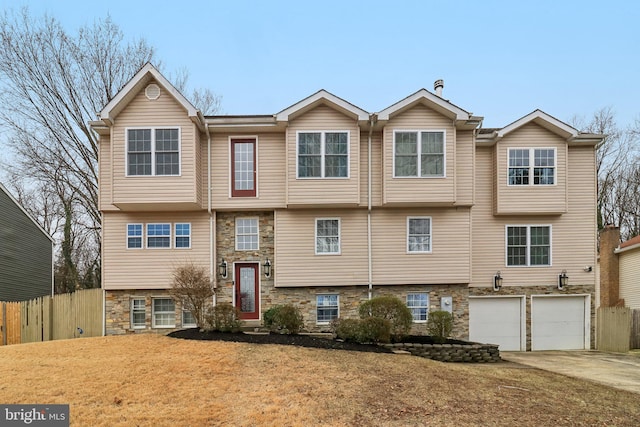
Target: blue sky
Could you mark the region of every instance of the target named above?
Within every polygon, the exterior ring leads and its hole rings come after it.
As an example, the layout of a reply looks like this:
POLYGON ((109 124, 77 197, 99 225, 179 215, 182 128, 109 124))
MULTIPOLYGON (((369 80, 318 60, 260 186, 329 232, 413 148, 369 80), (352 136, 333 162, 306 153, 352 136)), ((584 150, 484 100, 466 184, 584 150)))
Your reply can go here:
POLYGON ((446 1, 276 1, 121 1, 89 2, 85 1, 0 0, 2 11, 28 4, 33 15, 49 13, 71 31, 109 14, 129 38, 144 37, 155 47, 167 73, 182 68, 189 70, 191 87, 207 87, 221 95, 224 114, 273 114, 323 88, 370 112, 381 110, 421 88, 432 90, 435 79, 445 79, 444 97, 463 108, 485 118, 484 127, 501 127, 538 108, 566 122, 574 115, 588 116, 602 107, 611 106, 617 114, 619 125, 629 124, 640 115, 640 1, 446 1))

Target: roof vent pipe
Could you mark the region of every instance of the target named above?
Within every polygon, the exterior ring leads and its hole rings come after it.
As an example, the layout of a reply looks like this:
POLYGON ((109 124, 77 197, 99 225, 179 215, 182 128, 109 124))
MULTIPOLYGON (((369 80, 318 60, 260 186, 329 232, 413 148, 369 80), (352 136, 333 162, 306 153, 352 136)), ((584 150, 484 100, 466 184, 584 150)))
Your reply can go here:
POLYGON ((439 79, 434 82, 434 89, 436 93, 437 96, 442 97, 442 91, 444 86, 444 82, 443 79, 439 79))

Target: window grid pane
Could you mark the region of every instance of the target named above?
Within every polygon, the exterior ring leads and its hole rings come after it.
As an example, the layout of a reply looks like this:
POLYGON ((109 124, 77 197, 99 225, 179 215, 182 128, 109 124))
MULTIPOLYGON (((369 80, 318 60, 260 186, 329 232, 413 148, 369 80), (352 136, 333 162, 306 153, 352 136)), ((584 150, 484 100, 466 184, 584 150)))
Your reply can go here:
POLYGON ((529 149, 509 149, 509 158, 508 181, 509 185, 529 185, 529 149))
POLYGON ((157 298, 153 300, 153 318, 155 327, 171 327, 175 326, 175 304, 173 299, 167 298, 157 298))
POLYGON ((236 218, 236 250, 259 250, 259 233, 258 218, 236 218))
POLYGON ((131 129, 127 131, 127 156, 128 166, 127 175, 151 175, 151 129, 131 129))
POLYGON ((175 248, 190 248, 190 237, 191 224, 187 223, 175 223, 175 248))
POLYGON ((528 266, 551 265, 551 238, 549 226, 520 226, 518 227, 508 227, 507 232, 507 266, 528 266))
POLYGON ((549 265, 550 261, 549 257, 550 251, 550 238, 549 227, 531 227, 530 230, 531 257, 530 261, 530 265, 549 265))
POLYGON ((254 142, 248 142, 244 143, 236 142, 233 144, 234 150, 234 189, 237 191, 247 191, 254 190, 254 172, 255 168, 254 163, 254 142))
POLYGON ((395 135, 395 151, 394 155, 395 163, 395 176, 402 177, 418 177, 418 157, 417 134, 416 132, 397 132, 395 135))
POLYGON ((147 224, 147 248, 170 248, 170 237, 171 229, 170 224, 147 224))
POLYGON ((317 295, 317 323, 328 323, 337 318, 338 316, 338 295, 317 295))
POLYGON ((411 310, 413 317, 413 321, 418 322, 426 321, 428 313, 428 297, 427 293, 412 293, 407 295, 407 307, 411 310))
POLYGON ((132 303, 131 310, 131 328, 142 328, 146 326, 145 321, 146 314, 145 311, 145 299, 134 299, 130 302, 132 303))
POLYGON ((142 224, 127 224, 127 248, 136 249, 142 248, 142 224))
POLYGON ((409 218, 408 235, 408 252, 429 252, 431 249, 430 245, 431 229, 431 223, 429 218, 409 218))
POLYGON ((298 136, 298 173, 299 177, 321 177, 321 165, 322 161, 321 150, 321 133, 300 133, 298 136))
POLYGON ((508 227, 507 236, 507 265, 512 266, 523 266, 527 264, 527 227, 508 227))
POLYGON ((348 134, 343 132, 329 132, 325 134, 325 177, 348 177, 348 134))
POLYGON ((155 152, 156 150, 156 175, 179 175, 179 144, 178 129, 156 129, 155 133, 156 137, 155 152))
POLYGON ((335 254, 340 252, 339 225, 339 220, 335 219, 324 220, 318 219, 316 222, 316 233, 317 237, 316 242, 316 253, 333 253, 335 254))

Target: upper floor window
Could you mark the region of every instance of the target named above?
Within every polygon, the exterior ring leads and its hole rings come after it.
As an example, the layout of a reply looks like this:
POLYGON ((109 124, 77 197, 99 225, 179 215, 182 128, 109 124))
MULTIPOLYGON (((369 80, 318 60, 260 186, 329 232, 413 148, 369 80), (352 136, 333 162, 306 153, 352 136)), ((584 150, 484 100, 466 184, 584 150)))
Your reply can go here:
POLYGON ((159 224, 147 224, 147 248, 170 248, 171 240, 171 228, 170 224, 166 223, 159 224))
POLYGON ((247 250, 259 250, 259 223, 258 218, 236 218, 236 250, 240 251, 247 250))
POLYGON ((142 248, 142 230, 143 224, 127 224, 127 249, 138 249, 142 248))
POLYGON ((407 251, 410 253, 431 253, 431 217, 409 217, 407 220, 407 251))
POLYGON ((547 266, 551 265, 551 226, 527 226, 507 226, 507 243, 506 248, 507 254, 506 258, 507 266, 547 266))
POLYGON ((340 220, 331 218, 332 219, 316 219, 316 254, 340 254, 340 220))
POLYGON ((394 134, 394 177, 445 177, 445 131, 396 131, 394 134))
POLYGON ((555 182, 555 156, 556 152, 554 148, 538 148, 532 149, 527 148, 523 149, 508 149, 508 185, 553 185, 555 182))
POLYGON ((298 132, 297 137, 297 153, 298 159, 297 166, 297 178, 348 178, 349 174, 349 133, 345 131, 338 132, 318 131, 316 132, 298 132))
POLYGON ((232 197, 256 197, 256 140, 231 140, 231 149, 232 197))
POLYGON ((154 175, 163 176, 180 175, 180 133, 178 128, 148 128, 146 129, 128 129, 126 133, 127 137, 127 176, 150 176, 154 175))
POLYGON ((175 248, 180 248, 187 249, 191 247, 191 223, 177 223, 174 225, 175 231, 175 248))

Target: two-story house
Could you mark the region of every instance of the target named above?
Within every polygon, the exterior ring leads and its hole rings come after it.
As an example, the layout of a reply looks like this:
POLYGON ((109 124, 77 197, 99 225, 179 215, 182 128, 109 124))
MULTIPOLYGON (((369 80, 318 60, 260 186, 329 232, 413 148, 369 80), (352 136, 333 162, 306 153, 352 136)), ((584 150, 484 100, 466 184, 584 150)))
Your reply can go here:
POLYGON ((5 187, 0 183, 0 301, 22 301, 53 294, 53 239, 27 212, 5 187))
POLYGON ((423 89, 374 114, 322 90, 275 114, 255 116, 204 116, 151 65, 146 65, 102 111, 92 127, 100 136, 100 207, 103 217, 103 287, 106 292, 106 333, 115 334, 144 331, 165 331, 194 325, 189 313, 168 295, 174 267, 190 261, 207 267, 216 291, 214 302, 234 303, 248 323, 260 324, 264 311, 275 304, 292 303, 302 310, 307 330, 327 330, 334 317, 356 317, 358 305, 374 295, 393 294, 404 300, 414 313, 415 331, 424 332, 429 310, 444 309, 454 313, 456 337, 501 344, 501 349, 584 348, 590 347, 595 274, 583 270, 595 264, 596 242, 595 208, 596 192, 594 147, 601 136, 584 134, 538 110, 501 129, 481 129, 482 119, 443 99, 440 84, 434 93, 423 89))

